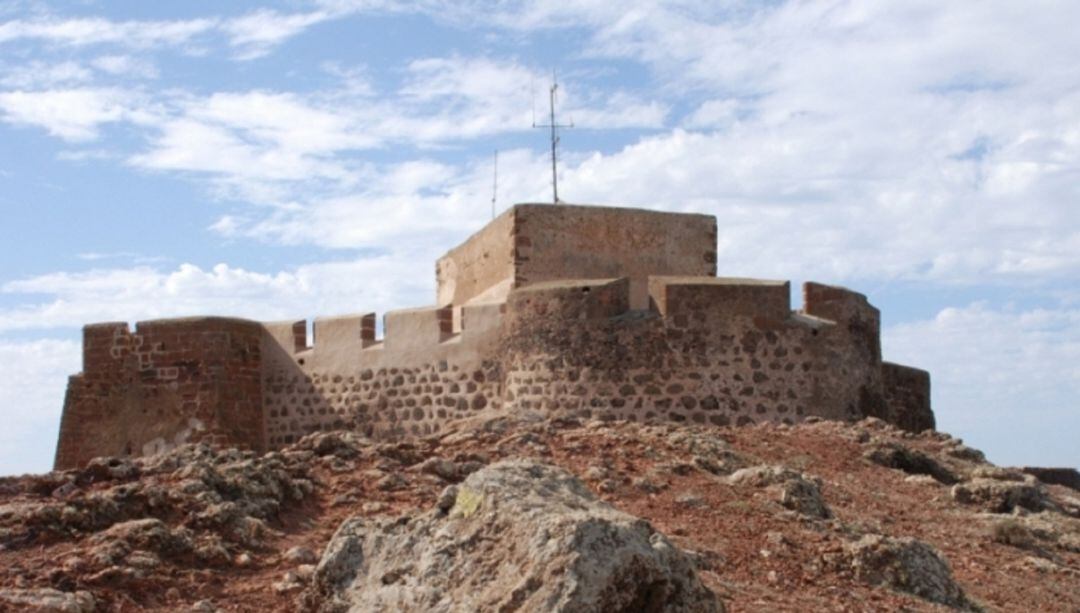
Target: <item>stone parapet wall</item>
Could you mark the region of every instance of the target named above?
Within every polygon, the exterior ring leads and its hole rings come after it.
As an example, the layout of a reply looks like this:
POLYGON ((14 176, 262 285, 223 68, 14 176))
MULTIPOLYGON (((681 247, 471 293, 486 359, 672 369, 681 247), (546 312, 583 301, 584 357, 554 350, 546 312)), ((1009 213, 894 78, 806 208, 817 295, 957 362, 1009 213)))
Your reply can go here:
POLYGON ((609 207, 533 204, 519 204, 506 211, 487 226, 438 260, 436 267, 438 305, 461 305, 480 298, 501 301, 513 289, 544 282, 581 278, 629 278, 630 296, 633 309, 647 308, 647 280, 650 275, 714 276, 716 272, 716 220, 712 216, 609 207))
POLYGON ((883 361, 882 365, 883 385, 888 412, 884 419, 908 431, 917 432, 936 428, 935 418, 931 409, 930 382, 930 374, 924 370, 883 361))
POLYGON ((311 432, 347 428, 378 438, 396 438, 427 435, 439 431, 447 421, 500 406, 502 379, 500 365, 494 352, 504 308, 501 304, 464 306, 455 309, 430 307, 389 312, 385 317, 385 337, 376 338, 375 314, 315 319, 312 346, 296 334, 307 329, 303 321, 265 324, 262 400, 268 446, 276 447, 288 444, 311 432))
POLYGON ((657 311, 627 311, 627 281, 598 280, 534 287, 514 293, 508 305, 507 327, 500 352, 505 356, 506 385, 504 398, 507 408, 564 412, 590 417, 706 423, 722 425, 775 421, 793 423, 811 415, 835 419, 857 419, 878 408, 881 391, 880 369, 864 367, 853 344, 866 341, 852 336, 846 324, 787 311, 787 283, 665 277, 652 277, 649 284, 657 311), (758 298, 764 301, 760 314, 750 307, 758 298))
POLYGON ((226 442, 259 450, 265 449, 261 405, 261 355, 262 328, 259 323, 225 318, 194 318, 140 323, 132 333, 125 323, 96 324, 84 328, 84 371, 70 379, 65 402, 56 457, 56 468, 70 468, 99 455, 140 455, 164 450, 181 443, 199 441, 226 442))

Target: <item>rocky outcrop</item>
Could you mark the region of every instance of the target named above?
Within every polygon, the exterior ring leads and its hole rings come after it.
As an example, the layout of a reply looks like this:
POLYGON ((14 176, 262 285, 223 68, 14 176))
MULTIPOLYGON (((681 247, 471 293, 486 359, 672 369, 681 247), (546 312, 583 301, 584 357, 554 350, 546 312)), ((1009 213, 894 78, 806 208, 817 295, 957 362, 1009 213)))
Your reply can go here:
POLYGON ((0 611, 296 611, 301 603, 314 610, 557 610, 560 601, 565 610, 721 610, 708 588, 732 611, 912 611, 976 603, 989 611, 1080 611, 1080 500, 1071 489, 1042 483, 1018 469, 996 467, 957 438, 930 430, 914 436, 875 418, 851 424, 812 419, 795 426, 767 424, 743 428, 555 419, 527 412, 512 416, 476 416, 443 433, 415 441, 380 443, 348 431, 320 432, 269 455, 188 445, 152 458, 100 458, 78 470, 0 479, 0 611))
POLYGON ((1042 511, 1048 504, 1045 493, 1037 484, 1023 482, 999 480, 987 478, 976 478, 971 481, 955 485, 952 490, 952 495, 955 500, 963 504, 976 505, 989 512, 996 513, 1008 513, 1018 508, 1030 511, 1042 511))
POLYGON ((804 516, 821 519, 827 519, 833 515, 821 496, 821 480, 781 466, 756 466, 738 470, 728 478, 728 482, 735 485, 746 484, 757 487, 772 488, 778 490, 781 505, 804 516))
POLYGON ((867 535, 846 547, 847 559, 858 580, 875 585, 882 585, 918 596, 929 601, 960 609, 978 610, 968 599, 960 586, 954 581, 950 567, 940 553, 925 543, 909 537, 893 538, 880 535, 867 535))
POLYGON ((866 459, 878 465, 899 470, 912 475, 927 475, 939 482, 945 484, 956 484, 960 479, 940 462, 927 454, 896 443, 884 443, 875 446, 863 455, 866 459))
POLYGON ((48 588, 41 589, 0 589, 0 610, 7 611, 32 611, 40 613, 92 613, 95 609, 96 603, 94 598, 89 592, 83 591, 71 593, 48 588))
POLYGON ((1020 469, 1024 473, 1032 475, 1039 479, 1042 483, 1061 485, 1080 492, 1080 471, 1074 468, 1056 467, 1052 468, 1042 467, 1024 467, 1020 469))
POLYGON ((302 603, 307 609, 321 611, 417 610, 432 611, 559 611, 581 613, 710 612, 724 609, 716 596, 699 582, 692 559, 645 521, 619 511, 597 499, 577 478, 560 468, 531 461, 505 461, 474 472, 459 485, 448 488, 435 509, 423 514, 378 519, 354 518, 345 522, 329 543, 302 603))

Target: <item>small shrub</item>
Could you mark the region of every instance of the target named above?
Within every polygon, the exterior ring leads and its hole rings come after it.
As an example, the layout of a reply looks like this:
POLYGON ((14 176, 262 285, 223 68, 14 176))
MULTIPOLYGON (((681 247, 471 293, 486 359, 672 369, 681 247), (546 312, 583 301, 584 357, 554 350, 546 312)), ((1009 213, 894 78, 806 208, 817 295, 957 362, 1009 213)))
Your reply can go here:
POLYGON ((999 543, 1023 549, 1032 549, 1035 545, 1035 537, 1031 530, 1018 520, 1009 518, 995 523, 991 531, 992 541, 999 543))

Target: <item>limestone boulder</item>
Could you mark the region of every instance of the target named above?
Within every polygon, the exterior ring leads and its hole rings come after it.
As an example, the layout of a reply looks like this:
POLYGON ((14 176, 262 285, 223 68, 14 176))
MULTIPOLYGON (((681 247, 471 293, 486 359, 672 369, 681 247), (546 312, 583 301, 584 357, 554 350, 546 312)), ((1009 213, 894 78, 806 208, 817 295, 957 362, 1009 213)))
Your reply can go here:
POLYGON ((597 613, 722 612, 722 602, 700 582, 692 559, 643 520, 617 510, 596 498, 579 480, 563 469, 531 461, 520 460, 495 463, 470 474, 460 485, 450 487, 435 509, 422 514, 376 519, 353 517, 342 524, 326 549, 300 602, 306 610, 331 611, 418 610, 439 612, 518 611, 597 613))

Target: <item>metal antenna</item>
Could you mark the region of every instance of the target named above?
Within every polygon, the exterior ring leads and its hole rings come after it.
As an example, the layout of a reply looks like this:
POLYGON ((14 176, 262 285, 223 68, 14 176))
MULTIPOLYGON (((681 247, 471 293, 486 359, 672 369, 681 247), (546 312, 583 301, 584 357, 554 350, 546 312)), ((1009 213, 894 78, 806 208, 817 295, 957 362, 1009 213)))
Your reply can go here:
POLYGON ((494 219, 496 215, 496 207, 498 179, 498 152, 497 148, 494 152, 494 166, 493 189, 493 193, 491 201, 492 210, 491 208, 492 219, 494 219))
POLYGON ((557 184, 557 149, 560 138, 557 131, 562 128, 574 128, 573 122, 566 124, 560 124, 556 123, 555 110, 556 94, 558 86, 556 77, 553 70, 553 82, 549 91, 550 117, 549 124, 536 124, 534 119, 533 128, 550 128, 553 199, 553 204, 559 204, 557 184))

